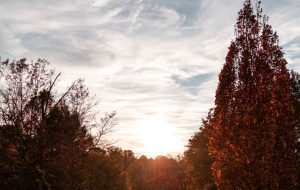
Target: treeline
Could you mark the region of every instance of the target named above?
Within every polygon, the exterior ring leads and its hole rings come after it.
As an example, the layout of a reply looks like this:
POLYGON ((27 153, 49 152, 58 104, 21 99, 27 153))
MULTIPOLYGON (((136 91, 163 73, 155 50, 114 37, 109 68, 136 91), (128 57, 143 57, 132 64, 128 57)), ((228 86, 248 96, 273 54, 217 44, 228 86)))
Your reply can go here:
POLYGON ((127 189, 182 189, 184 177, 182 165, 174 158, 159 157, 154 160, 145 157, 135 158, 133 151, 124 151, 116 147, 111 146, 103 139, 115 124, 115 113, 107 114, 98 120, 92 110, 95 103, 89 95, 88 90, 80 79, 76 81, 63 93, 57 93, 55 90, 60 74, 56 74, 53 70, 48 69, 48 62, 41 59, 28 64, 25 59, 15 61, 2 61, 0 73, 1 80, 0 99, 1 103, 0 112, 0 141, 1 161, 0 159, 1 176, 0 189, 108 189, 112 190, 127 189))
POLYGON ((1 81, 0 98, 1 103, 0 110, 0 169, 0 189, 20 190, 45 189, 75 189, 128 190, 132 189, 137 190, 180 190, 193 189, 197 186, 205 186, 209 187, 212 185, 209 171, 210 164, 198 162, 192 153, 197 150, 207 159, 206 137, 199 137, 197 141, 191 140, 191 147, 184 158, 180 156, 174 157, 160 156, 154 159, 143 156, 138 157, 131 151, 112 146, 104 138, 116 124, 115 113, 111 113, 97 119, 96 114, 92 109, 96 104, 81 80, 74 81, 64 92, 57 92, 56 88, 60 75, 48 68, 48 61, 39 59, 35 62, 28 63, 25 59, 14 61, 1 61, 0 77, 1 81), (205 177, 195 184, 195 179, 199 178, 198 168, 205 177), (197 146, 199 139, 203 147, 197 146), (200 166, 205 164, 205 170, 200 166))
MULTIPOLYGON (((0 162, 1 172, 1 189, 71 189, 146 190, 192 190, 199 189, 212 190, 216 188, 211 168, 213 163, 208 150, 209 130, 212 123, 212 109, 207 118, 203 120, 201 128, 189 141, 184 155, 175 157, 159 156, 154 159, 143 156, 138 157, 131 151, 108 145, 103 138, 115 124, 115 113, 108 114, 97 123, 93 120, 94 116, 90 109, 94 104, 81 80, 76 81, 60 96, 52 91, 60 74, 56 74, 47 68, 48 62, 40 60, 34 63, 29 64, 24 59, 17 61, 7 61, 1 62, 1 74, 2 78, 1 89, 1 134, 0 142, 1 158, 0 162), (93 127, 97 132, 91 133, 93 127)), ((300 77, 298 73, 292 71, 290 74, 291 88, 294 109, 298 117, 297 127, 300 122, 300 77)))

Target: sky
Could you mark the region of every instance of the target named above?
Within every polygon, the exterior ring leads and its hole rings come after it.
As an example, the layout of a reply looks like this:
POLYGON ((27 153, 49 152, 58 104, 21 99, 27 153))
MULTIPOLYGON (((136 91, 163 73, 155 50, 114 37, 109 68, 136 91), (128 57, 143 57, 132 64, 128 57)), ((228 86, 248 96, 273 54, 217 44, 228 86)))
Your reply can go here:
MULTIPOLYGON (((74 80, 78 78, 84 78, 86 84, 99 101, 99 114, 117 111, 118 123, 108 138, 118 146, 127 149, 131 149, 138 154, 145 154, 149 156, 155 156, 159 154, 175 154, 182 153, 189 138, 201 127, 201 119, 206 116, 209 108, 213 107, 215 91, 218 83, 218 74, 223 65, 229 44, 234 37, 234 27, 238 12, 243 5, 243 0, 63 0, 0 0, 0 55, 2 59, 17 59, 25 57, 29 60, 35 60, 39 58, 46 58, 57 72, 62 72, 59 88, 64 89, 74 80)), ((288 63, 288 68, 300 72, 300 0, 263 0, 262 7, 264 11, 270 18, 269 22, 278 33, 281 45, 288 63)))

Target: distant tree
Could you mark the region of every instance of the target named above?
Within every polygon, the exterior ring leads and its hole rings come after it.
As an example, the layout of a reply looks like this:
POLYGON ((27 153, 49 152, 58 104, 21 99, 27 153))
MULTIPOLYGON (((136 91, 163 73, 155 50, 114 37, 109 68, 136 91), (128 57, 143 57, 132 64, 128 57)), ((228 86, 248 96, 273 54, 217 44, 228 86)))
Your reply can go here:
POLYGON ((260 7, 260 0, 254 8, 250 0, 246 0, 243 8, 239 13, 236 29, 236 38, 231 44, 226 58, 226 62, 219 76, 219 82, 216 94, 215 105, 212 128, 209 132, 209 153, 213 161, 212 172, 218 189, 295 189, 296 185, 296 149, 295 144, 297 137, 291 90, 291 85, 289 77, 289 73, 286 67, 287 62, 283 57, 283 53, 278 43, 278 35, 272 31, 271 27, 267 22, 267 17, 262 15, 262 11, 260 7))
POLYGON ((177 160, 173 158, 162 156, 158 156, 154 161, 154 167, 156 171, 155 172, 152 179, 153 184, 156 188, 154 189, 161 190, 159 189, 172 190, 184 190, 185 188, 185 177, 183 168, 177 160))
POLYGON ((8 60, 0 62, 0 139, 1 161, 0 159, 1 173, 0 186, 6 189, 82 189, 81 177, 82 169, 82 160, 91 148, 99 145, 102 135, 109 131, 113 125, 114 121, 114 113, 109 114, 98 123, 94 122, 94 117, 92 113, 91 108, 94 104, 90 97, 87 89, 80 80, 75 81, 60 97, 54 90, 60 74, 56 74, 53 70, 48 69, 48 61, 39 59, 35 62, 28 64, 24 58, 20 60, 9 62, 8 60), (97 135, 92 136, 90 132, 91 128, 97 128, 97 135))
POLYGON ((188 149, 184 153, 184 158, 188 181, 188 190, 211 190, 216 189, 213 178, 211 173, 212 161, 210 157, 209 157, 207 144, 208 142, 208 131, 211 126, 211 120, 212 112, 210 111, 207 118, 202 121, 202 126, 198 132, 190 139, 188 145, 187 144, 188 149))
MULTIPOLYGON (((297 129, 299 136, 300 134, 300 77, 299 73, 295 72, 296 71, 291 71, 291 87, 292 91, 293 99, 294 108, 297 121, 297 129)), ((299 137, 298 139, 300 139, 299 137)))
POLYGON ((132 151, 124 150, 119 149, 121 148, 114 147, 110 147, 105 149, 95 148, 90 151, 89 150, 89 154, 84 161, 85 169, 85 175, 84 173, 85 178, 84 183, 85 189, 98 190, 106 189, 113 190, 127 190, 132 189, 128 173, 128 168, 135 159, 134 155, 132 151))
POLYGON ((297 189, 300 189, 300 77, 299 73, 295 72, 296 71, 291 71, 290 76, 291 74, 292 91, 293 99, 293 103, 297 121, 296 123, 297 135, 297 159, 298 177, 298 181, 297 179, 298 184, 297 189))
POLYGON ((137 190, 159 190, 163 189, 168 190, 186 190, 186 177, 184 171, 184 166, 180 157, 176 159, 174 158, 163 156, 159 156, 154 159, 150 158, 149 160, 146 156, 142 156, 136 159, 130 166, 128 169, 129 178, 132 185, 131 184, 132 189, 137 190))
POLYGON ((148 183, 150 176, 151 172, 152 174, 151 160, 149 159, 144 155, 139 158, 136 159, 129 169, 129 173, 133 189, 136 190, 145 190, 149 189, 149 185, 148 183))

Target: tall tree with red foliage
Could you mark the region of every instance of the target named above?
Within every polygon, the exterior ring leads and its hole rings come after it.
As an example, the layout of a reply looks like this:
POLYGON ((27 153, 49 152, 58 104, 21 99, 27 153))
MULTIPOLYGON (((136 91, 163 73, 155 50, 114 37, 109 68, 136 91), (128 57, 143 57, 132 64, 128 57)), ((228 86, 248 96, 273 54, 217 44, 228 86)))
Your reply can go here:
POLYGON ((295 118, 292 101, 291 88, 289 73, 286 67, 287 63, 283 56, 282 48, 278 44, 278 36, 267 22, 269 17, 263 15, 260 1, 253 5, 251 0, 246 0, 243 7, 239 13, 235 33, 236 38, 231 42, 224 66, 219 75, 219 82, 216 94, 214 114, 212 120, 213 124, 209 132, 209 153, 213 161, 212 172, 218 189, 295 189, 296 185, 296 151, 295 143, 297 140, 297 136, 295 128, 295 118))

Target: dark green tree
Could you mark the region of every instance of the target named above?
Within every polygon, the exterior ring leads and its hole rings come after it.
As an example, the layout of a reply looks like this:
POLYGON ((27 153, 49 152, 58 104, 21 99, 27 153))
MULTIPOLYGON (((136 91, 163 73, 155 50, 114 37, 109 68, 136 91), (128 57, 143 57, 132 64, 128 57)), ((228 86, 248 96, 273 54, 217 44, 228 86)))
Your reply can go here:
POLYGON ((295 72, 296 71, 291 71, 290 76, 291 74, 292 91, 293 97, 293 101, 294 109, 296 117, 297 122, 296 120, 297 140, 297 158, 298 176, 298 181, 297 179, 298 185, 298 189, 300 189, 300 77, 299 73, 295 72))
POLYGON ((185 168, 187 173, 188 189, 193 190, 211 190, 216 189, 212 175, 211 170, 212 165, 212 161, 208 153, 208 145, 207 147, 208 139, 208 131, 211 126, 211 118, 212 114, 211 110, 208 115, 207 119, 202 120, 202 126, 198 132, 189 140, 187 147, 188 148, 184 153, 185 168))

